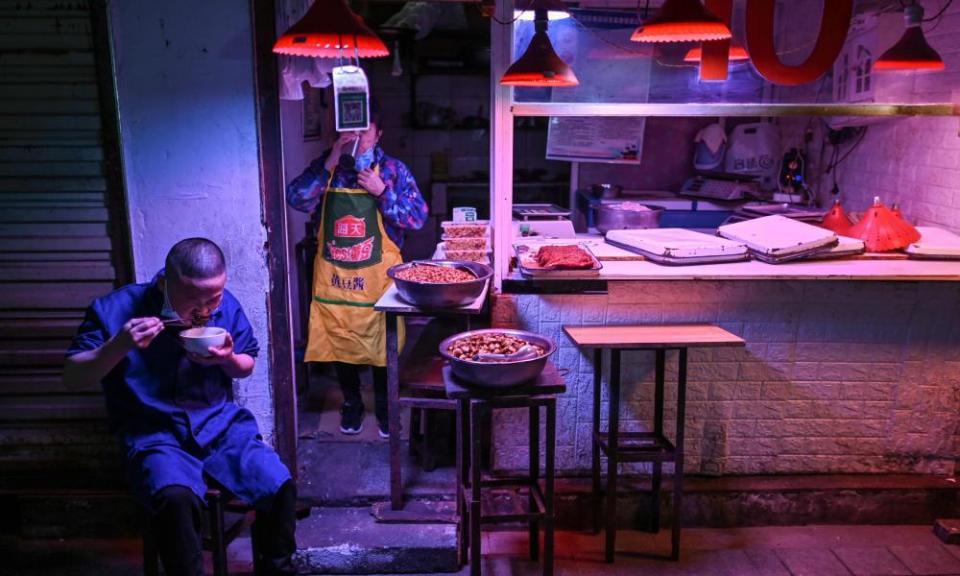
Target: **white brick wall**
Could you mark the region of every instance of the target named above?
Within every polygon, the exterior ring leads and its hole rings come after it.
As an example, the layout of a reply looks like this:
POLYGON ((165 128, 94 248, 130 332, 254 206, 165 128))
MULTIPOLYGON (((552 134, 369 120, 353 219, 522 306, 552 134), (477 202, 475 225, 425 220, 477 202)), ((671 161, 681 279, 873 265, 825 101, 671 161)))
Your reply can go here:
MULTIPOLYGON (((841 192, 840 198, 847 210, 858 212, 870 207, 874 196, 879 196, 886 203, 900 202, 905 217, 917 224, 938 226, 960 232, 960 119, 949 117, 916 117, 891 119, 870 126, 862 143, 838 168, 838 181, 841 192)), ((960 41, 956 38, 960 30, 960 3, 949 8, 938 26, 925 25, 927 41, 940 53, 948 68, 943 73, 922 73, 915 75, 914 102, 957 102, 960 97, 960 41)), ((829 194, 832 182, 829 176, 820 192, 822 200, 828 205, 833 200, 829 194)), ((944 3, 939 1, 924 2, 927 17, 936 13, 944 3)))
MULTIPOLYGON (((589 470, 592 390, 592 353, 581 353, 562 332, 562 325, 608 325, 641 322, 714 322, 747 339, 746 349, 695 349, 690 351, 687 398, 687 471, 708 474, 804 473, 874 473, 883 472, 947 474, 953 471, 960 376, 960 300, 952 283, 760 282, 611 282, 608 295, 539 296, 529 295, 499 297, 494 318, 552 337, 560 346, 554 361, 565 374, 568 390, 559 403, 557 466, 569 474, 589 470)), ((627 429, 643 429, 652 419, 653 353, 632 352, 624 354, 622 420, 627 429)), ((519 412, 496 416, 495 464, 502 469, 522 468, 526 461, 526 418, 519 412)), ((676 411, 668 403, 675 398, 676 353, 669 353, 667 371, 667 430, 676 411)))

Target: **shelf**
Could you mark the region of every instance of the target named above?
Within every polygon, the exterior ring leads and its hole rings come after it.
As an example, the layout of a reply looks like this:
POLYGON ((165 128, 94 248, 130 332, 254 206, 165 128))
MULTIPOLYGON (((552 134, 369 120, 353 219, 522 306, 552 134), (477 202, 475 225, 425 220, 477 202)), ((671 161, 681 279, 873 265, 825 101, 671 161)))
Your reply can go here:
MULTIPOLYGON (((740 280, 868 281, 903 281, 960 282, 960 261, 869 259, 846 259, 801 261, 774 265, 753 260, 739 263, 681 266, 665 266, 645 261, 603 261, 603 270, 579 277, 571 275, 552 280, 545 278, 536 278, 536 283, 556 282, 569 286, 582 280, 587 281, 703 280, 713 281, 740 280)), ((514 284, 532 283, 531 279, 521 277, 516 271, 510 277, 514 284)))
POLYGON ((514 102, 511 108, 514 116, 587 117, 677 116, 738 117, 779 116, 960 116, 960 105, 948 103, 938 104, 805 104, 671 103, 528 103, 514 102))

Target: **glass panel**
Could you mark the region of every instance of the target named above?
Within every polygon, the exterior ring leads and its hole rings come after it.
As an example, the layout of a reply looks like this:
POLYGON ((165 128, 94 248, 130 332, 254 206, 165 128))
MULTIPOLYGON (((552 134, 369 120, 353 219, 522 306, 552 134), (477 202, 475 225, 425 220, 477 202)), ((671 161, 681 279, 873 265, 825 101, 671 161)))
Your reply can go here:
MULTIPOLYGON (((815 81, 799 86, 774 85, 760 75, 749 60, 730 62, 728 79, 724 81, 700 81, 699 63, 684 62, 685 55, 698 43, 644 44, 629 41, 629 36, 640 23, 635 10, 571 10, 572 18, 550 21, 548 34, 559 56, 572 67, 580 82, 576 88, 515 88, 514 103, 617 104, 703 104, 814 105, 927 104, 952 102, 951 80, 943 73, 888 72, 874 73, 872 63, 903 34, 903 15, 893 4, 884 11, 855 14, 844 48, 831 70, 815 81)), ((778 2, 775 27, 776 46, 781 62, 795 66, 807 59, 817 39, 824 0, 804 0, 793 2, 778 2)), ((519 19, 514 26, 514 55, 522 54, 533 33, 533 22, 519 19)), ((736 44, 746 46, 744 27, 746 2, 739 0, 734 3, 733 30, 736 44)), ((932 37, 934 49, 944 49, 942 39, 932 37)))

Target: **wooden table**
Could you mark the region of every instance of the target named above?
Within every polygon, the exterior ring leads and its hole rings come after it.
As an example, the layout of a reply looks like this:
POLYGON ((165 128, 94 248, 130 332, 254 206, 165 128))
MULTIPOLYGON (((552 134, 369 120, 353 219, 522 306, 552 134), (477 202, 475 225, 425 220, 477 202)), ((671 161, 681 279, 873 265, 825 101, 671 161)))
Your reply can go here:
POLYGON ((601 453, 606 453, 608 461, 605 526, 605 557, 607 562, 613 562, 615 553, 618 462, 651 462, 653 466, 651 497, 651 525, 654 531, 659 530, 659 509, 662 462, 674 462, 674 471, 671 534, 671 559, 678 560, 681 516, 684 445, 685 395, 687 372, 687 349, 698 347, 745 346, 743 339, 717 326, 704 324, 675 325, 563 327, 564 331, 579 348, 594 348, 593 425, 592 458, 594 531, 599 532, 601 482, 600 469, 601 453), (625 350, 653 350, 656 356, 654 410, 654 428, 652 432, 623 432, 619 431, 621 353, 625 350), (663 428, 665 359, 667 350, 678 349, 677 413, 675 437, 673 442, 666 438, 663 428), (602 433, 600 429, 602 366, 604 348, 612 352, 609 379, 610 392, 607 433, 602 433))
POLYGON ((403 316, 467 316, 469 326, 469 316, 479 314, 485 309, 489 286, 489 281, 479 297, 470 304, 454 308, 432 309, 422 309, 405 301, 400 297, 395 285, 392 284, 374 306, 375 311, 386 313, 386 348, 387 366, 388 420, 390 451, 390 507, 374 505, 374 514, 381 520, 389 520, 392 515, 396 520, 413 521, 424 521, 430 518, 418 518, 400 514, 404 507, 401 468, 401 425, 400 412, 401 408, 399 358, 398 317, 403 316))

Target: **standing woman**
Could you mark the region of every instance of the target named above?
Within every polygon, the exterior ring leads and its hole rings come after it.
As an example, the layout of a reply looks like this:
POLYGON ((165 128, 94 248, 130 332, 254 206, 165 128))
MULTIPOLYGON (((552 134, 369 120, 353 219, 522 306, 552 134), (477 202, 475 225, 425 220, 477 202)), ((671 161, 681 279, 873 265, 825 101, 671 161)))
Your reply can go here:
POLYGON ((374 311, 373 306, 391 284, 386 272, 389 267, 402 262, 400 250, 404 230, 421 228, 427 216, 427 207, 411 173, 404 163, 384 153, 378 142, 381 135, 381 113, 376 103, 370 102, 370 127, 364 132, 342 132, 329 151, 312 162, 306 170, 288 185, 286 196, 289 205, 298 211, 311 212, 322 204, 309 324, 309 333, 305 362, 333 362, 343 395, 340 430, 347 435, 361 432, 364 410, 360 389, 360 369, 370 365, 373 369, 375 412, 381 437, 388 437, 385 336, 386 328, 384 314, 374 311), (342 153, 351 151, 357 137, 359 141, 354 169, 337 165, 342 153))

